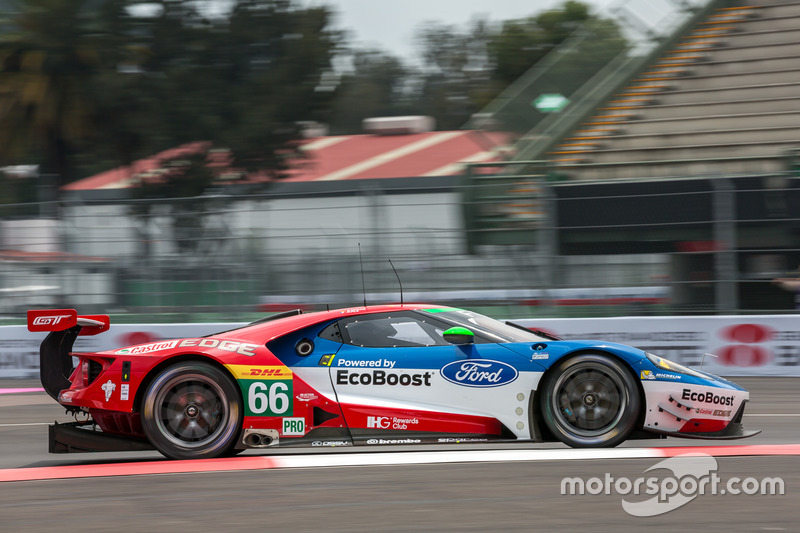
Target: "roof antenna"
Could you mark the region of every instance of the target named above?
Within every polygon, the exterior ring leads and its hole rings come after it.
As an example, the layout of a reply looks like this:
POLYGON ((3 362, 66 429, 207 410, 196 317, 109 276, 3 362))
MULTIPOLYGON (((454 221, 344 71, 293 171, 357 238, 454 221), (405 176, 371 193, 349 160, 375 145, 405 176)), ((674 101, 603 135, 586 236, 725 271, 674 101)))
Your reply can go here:
POLYGON ((403 303, 403 290, 402 283, 398 274, 390 258, 388 260, 397 278, 398 282, 400 286, 400 304, 402 307, 403 303))
POLYGON ((367 307, 365 281, 363 265, 363 260, 361 252, 360 242, 359 241, 358 245, 360 265, 361 267, 362 287, 364 302, 364 307, 367 307))
POLYGON ((714 358, 718 358, 718 356, 712 353, 707 352, 703 354, 703 355, 699 369, 701 372, 703 367, 705 356, 710 356, 714 358))

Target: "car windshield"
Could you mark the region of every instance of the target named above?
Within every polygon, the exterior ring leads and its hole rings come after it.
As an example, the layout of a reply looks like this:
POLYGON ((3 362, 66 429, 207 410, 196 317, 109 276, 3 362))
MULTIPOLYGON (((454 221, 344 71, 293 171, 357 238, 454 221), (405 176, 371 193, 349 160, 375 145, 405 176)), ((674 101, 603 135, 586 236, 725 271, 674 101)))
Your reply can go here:
POLYGON ((544 341, 549 342, 549 340, 521 327, 508 324, 486 316, 470 311, 452 308, 442 308, 440 309, 427 309, 422 312, 435 314, 436 317, 447 321, 455 325, 460 325, 467 328, 476 333, 495 339, 495 342, 535 342, 544 341))

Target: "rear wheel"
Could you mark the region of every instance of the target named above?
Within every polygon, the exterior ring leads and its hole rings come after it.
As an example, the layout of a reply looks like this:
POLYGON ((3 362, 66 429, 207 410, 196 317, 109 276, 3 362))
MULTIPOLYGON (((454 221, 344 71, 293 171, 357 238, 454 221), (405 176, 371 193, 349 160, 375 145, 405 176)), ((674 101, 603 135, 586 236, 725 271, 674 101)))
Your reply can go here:
POLYGON ((585 354, 560 362, 546 383, 543 390, 542 413, 546 425, 557 439, 573 447, 613 447, 624 441, 636 426, 641 403, 638 387, 631 373, 616 359, 597 354, 585 354))
POLYGON ((238 389, 230 376, 214 366, 201 362, 187 362, 174 365, 162 371, 150 385, 145 394, 142 411, 142 423, 145 434, 156 449, 169 458, 178 459, 211 458, 232 454, 241 428, 243 413, 238 389))

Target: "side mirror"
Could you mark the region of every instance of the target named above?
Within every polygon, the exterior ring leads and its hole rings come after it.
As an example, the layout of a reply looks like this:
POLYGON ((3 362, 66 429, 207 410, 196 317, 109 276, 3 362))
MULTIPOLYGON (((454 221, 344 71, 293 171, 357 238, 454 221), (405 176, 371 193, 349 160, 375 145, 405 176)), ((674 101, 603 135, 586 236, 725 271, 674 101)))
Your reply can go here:
POLYGON ((457 326, 446 330, 443 334, 444 339, 451 344, 459 345, 474 344, 474 336, 473 332, 466 328, 457 326))

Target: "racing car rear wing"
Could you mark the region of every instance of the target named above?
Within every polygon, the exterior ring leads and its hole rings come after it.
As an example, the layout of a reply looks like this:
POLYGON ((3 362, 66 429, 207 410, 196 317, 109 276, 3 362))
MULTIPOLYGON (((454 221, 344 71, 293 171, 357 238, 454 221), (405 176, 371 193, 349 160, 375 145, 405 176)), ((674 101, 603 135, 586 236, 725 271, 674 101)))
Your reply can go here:
POLYGON ((75 340, 80 335, 96 335, 108 330, 110 326, 110 318, 106 315, 78 315, 75 309, 53 309, 49 310, 30 310, 27 314, 27 325, 29 332, 50 332, 40 346, 40 380, 46 392, 57 401, 60 392, 70 387, 69 379, 73 371, 71 351, 75 340))

